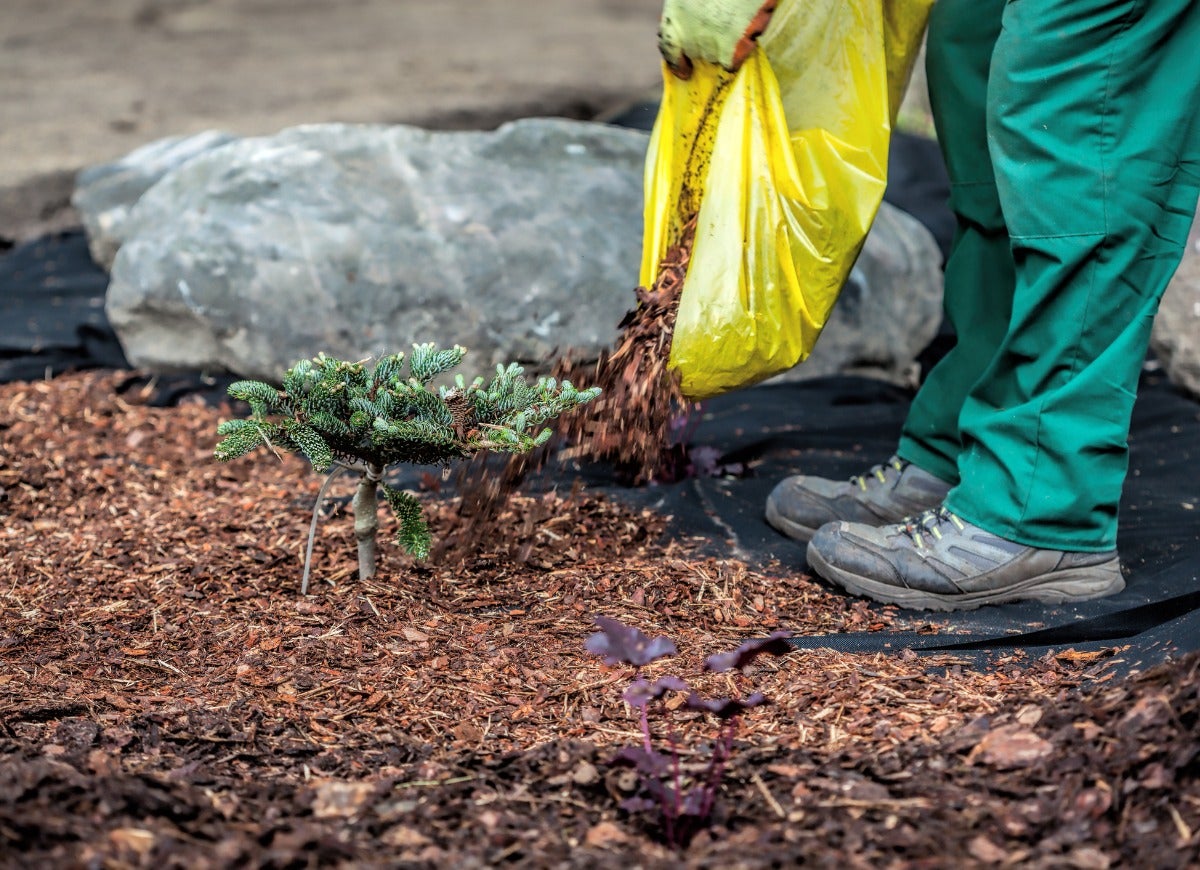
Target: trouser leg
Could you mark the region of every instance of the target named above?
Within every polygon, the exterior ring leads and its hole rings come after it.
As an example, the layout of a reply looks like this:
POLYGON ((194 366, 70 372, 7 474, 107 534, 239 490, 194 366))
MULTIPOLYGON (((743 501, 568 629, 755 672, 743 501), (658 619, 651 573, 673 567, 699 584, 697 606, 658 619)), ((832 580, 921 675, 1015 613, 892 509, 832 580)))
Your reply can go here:
POLYGON ((1009 237, 1001 210, 987 142, 986 99, 990 60, 999 33, 1004 0, 939 0, 931 14, 927 43, 927 73, 934 120, 951 182, 951 207, 957 218, 956 234, 945 267, 944 310, 957 335, 956 345, 929 373, 910 410, 902 432, 897 455, 948 482, 958 482, 957 462, 961 447, 958 418, 968 392, 991 361, 1005 333, 1011 309, 1014 276, 1009 237))
POLYGON ((960 483, 946 498, 950 509, 994 534, 1034 547, 1100 552, 1115 547, 1117 507, 1127 466, 1127 435, 1137 382, 1159 300, 1182 255, 1200 187, 1200 4, 1192 0, 1044 0, 1008 3, 993 57, 988 89, 987 126, 1000 203, 1011 240, 1015 279, 1011 317, 992 359, 966 399, 958 422, 963 445, 958 464, 960 483))

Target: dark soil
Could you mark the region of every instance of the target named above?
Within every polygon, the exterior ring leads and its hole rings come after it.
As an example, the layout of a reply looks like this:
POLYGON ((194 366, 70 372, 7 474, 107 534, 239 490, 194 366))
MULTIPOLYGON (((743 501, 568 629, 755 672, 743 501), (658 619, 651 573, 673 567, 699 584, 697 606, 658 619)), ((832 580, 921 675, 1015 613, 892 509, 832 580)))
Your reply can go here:
MULTIPOLYGON (((194 404, 157 410, 129 375, 97 372, 0 386, 0 865, 13 867, 600 866, 842 866, 1186 867, 1200 863, 1200 662, 1192 656, 1123 681, 1109 675, 1111 656, 1060 651, 1037 660, 1002 655, 984 672, 949 657, 869 656, 813 650, 755 663, 747 674, 699 674, 702 658, 781 627, 803 634, 884 629, 900 616, 841 597, 786 568, 765 572, 697 555, 686 540, 663 540, 667 519, 583 490, 513 498, 496 532, 440 561, 417 565, 384 539, 377 577, 357 583, 351 521, 342 505, 324 520, 316 542, 314 595, 298 597, 302 550, 318 479, 299 458, 266 454, 227 465, 212 460, 216 423, 233 412, 194 404), (746 713, 712 825, 679 854, 662 845, 655 818, 618 808, 635 783, 607 762, 617 747, 639 742, 637 721, 621 698, 630 670, 605 666, 582 648, 598 613, 674 639, 681 655, 649 666, 650 676, 675 672, 712 694, 766 693, 773 704, 746 713)), ((715 727, 671 698, 655 732, 679 731, 686 775, 703 759, 715 727)), ((457 502, 431 479, 424 498, 436 536, 455 527, 457 502)))

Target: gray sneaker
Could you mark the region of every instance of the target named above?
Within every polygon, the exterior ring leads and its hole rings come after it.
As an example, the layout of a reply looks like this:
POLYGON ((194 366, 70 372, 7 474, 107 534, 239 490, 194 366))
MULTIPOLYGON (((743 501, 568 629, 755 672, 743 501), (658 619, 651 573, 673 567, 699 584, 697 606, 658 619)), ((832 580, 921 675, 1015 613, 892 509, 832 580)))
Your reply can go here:
POLYGON ((765 514, 768 523, 787 536, 801 542, 808 542, 822 525, 839 520, 879 526, 913 516, 941 504, 952 485, 893 455, 888 461, 846 481, 799 475, 786 478, 777 485, 767 498, 765 514))
POLYGON ((974 609, 982 605, 1027 600, 1053 604, 1104 597, 1121 591, 1125 585, 1115 550, 1097 553, 1069 552, 1035 548, 1007 541, 961 519, 942 506, 905 522, 881 527, 839 521, 822 527, 807 546, 808 563, 817 574, 853 594, 909 608, 945 611, 974 609))

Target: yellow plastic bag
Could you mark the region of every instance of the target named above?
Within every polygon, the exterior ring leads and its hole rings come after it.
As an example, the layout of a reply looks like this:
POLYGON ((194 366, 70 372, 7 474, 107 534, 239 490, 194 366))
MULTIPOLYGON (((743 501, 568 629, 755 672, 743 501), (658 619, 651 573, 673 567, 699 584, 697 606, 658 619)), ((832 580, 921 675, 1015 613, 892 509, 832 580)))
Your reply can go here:
POLYGON ((933 0, 781 0, 759 48, 734 75, 712 64, 697 63, 690 80, 680 81, 664 67, 664 95, 650 143, 645 180, 645 224, 640 283, 651 286, 665 251, 681 240, 684 220, 696 214, 696 235, 678 309, 669 365, 680 373, 684 395, 698 400, 752 384, 787 369, 808 356, 857 257, 884 193, 889 137, 933 0))

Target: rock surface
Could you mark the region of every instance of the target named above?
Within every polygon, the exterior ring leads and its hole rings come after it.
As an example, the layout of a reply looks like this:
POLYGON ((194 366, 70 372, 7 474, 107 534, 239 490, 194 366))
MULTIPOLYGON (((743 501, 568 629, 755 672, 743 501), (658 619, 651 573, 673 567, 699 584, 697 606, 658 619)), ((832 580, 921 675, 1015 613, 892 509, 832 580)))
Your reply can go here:
POLYGON ((88 168, 79 173, 71 200, 82 219, 89 241, 89 249, 94 260, 107 270, 111 270, 113 258, 125 238, 125 224, 130 210, 147 190, 171 170, 182 165, 197 155, 235 140, 232 134, 216 131, 208 131, 191 136, 170 137, 144 146, 116 162, 88 168))
MULTIPOLYGON (((243 376, 276 379, 295 361, 322 352, 357 359, 425 341, 468 346, 476 370, 519 359, 536 371, 548 366, 558 348, 594 354, 615 341, 617 323, 632 304, 640 253, 642 168, 647 137, 639 132, 580 122, 528 118, 492 132, 431 132, 410 127, 313 125, 206 149, 154 185, 119 224, 125 240, 114 260, 106 310, 132 364, 156 370, 228 370, 243 376)), ((811 359, 781 378, 794 379, 848 370, 910 380, 913 359, 935 334, 940 317, 940 256, 930 234, 914 220, 885 204, 834 316, 811 359)), ((131 154, 115 170, 95 169, 95 180, 146 178, 131 154)), ((81 189, 79 203, 103 203, 104 213, 120 214, 122 205, 81 189)), ((173 147, 140 151, 152 165, 173 147)), ((98 236, 93 245, 107 250, 116 239, 98 236)), ((108 187, 136 194, 137 183, 108 187)))
POLYGON ((861 253, 810 358, 774 380, 790 381, 838 373, 866 375, 915 386, 919 378, 915 357, 930 343, 938 331, 942 317, 942 255, 932 234, 912 216, 883 202, 861 253))
POLYGON ((1200 398, 1200 213, 1192 227, 1183 260, 1166 291, 1155 320, 1151 345, 1173 384, 1200 398))
POLYGON ((406 348, 418 341, 465 345, 477 371, 507 360, 545 361, 559 345, 595 349, 607 343, 631 300, 640 250, 641 173, 646 135, 603 125, 544 119, 513 122, 494 132, 431 132, 408 126, 318 125, 287 129, 276 136, 241 140, 199 155, 152 187, 129 213, 125 241, 114 260, 106 310, 132 364, 155 369, 225 369, 247 376, 277 380, 293 362, 323 351, 346 359, 406 348))

